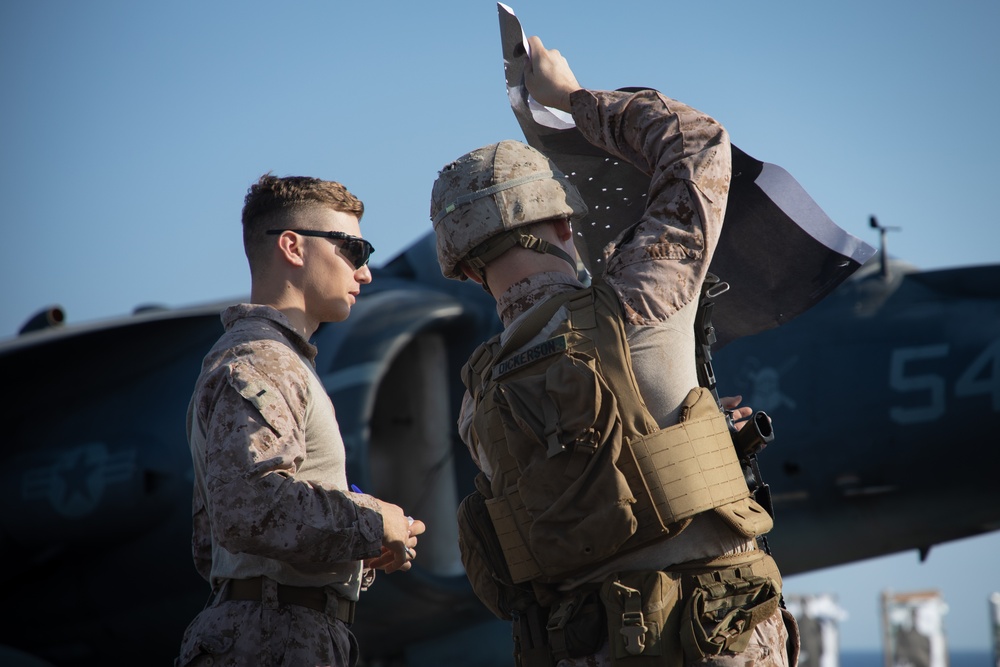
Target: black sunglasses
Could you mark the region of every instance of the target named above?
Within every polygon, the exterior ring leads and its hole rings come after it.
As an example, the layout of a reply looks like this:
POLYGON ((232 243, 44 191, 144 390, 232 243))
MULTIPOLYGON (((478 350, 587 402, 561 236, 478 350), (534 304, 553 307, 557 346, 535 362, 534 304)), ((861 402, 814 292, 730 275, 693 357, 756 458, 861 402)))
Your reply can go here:
POLYGON ((364 238, 349 235, 343 232, 333 231, 306 230, 294 229, 272 229, 265 232, 270 235, 277 235, 286 231, 290 231, 300 235, 327 238, 333 240, 344 241, 340 247, 342 252, 357 270, 361 268, 367 264, 371 255, 374 251, 373 245, 364 238))

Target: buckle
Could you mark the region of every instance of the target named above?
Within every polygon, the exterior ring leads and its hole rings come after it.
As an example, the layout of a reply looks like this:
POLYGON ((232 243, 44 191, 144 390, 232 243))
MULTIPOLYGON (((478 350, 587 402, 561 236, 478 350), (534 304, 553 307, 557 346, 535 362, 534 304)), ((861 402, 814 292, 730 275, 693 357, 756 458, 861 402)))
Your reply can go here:
POLYGON ((625 650, 629 655, 638 656, 645 650, 645 635, 649 628, 645 624, 642 609, 642 599, 640 591, 624 585, 616 581, 614 585, 623 605, 623 611, 621 615, 622 625, 619 631, 623 637, 625 650))
POLYGON ((622 615, 622 625, 620 632, 624 639, 625 650, 631 655, 639 655, 645 650, 645 634, 648 629, 644 624, 644 618, 642 612, 624 612, 622 615))

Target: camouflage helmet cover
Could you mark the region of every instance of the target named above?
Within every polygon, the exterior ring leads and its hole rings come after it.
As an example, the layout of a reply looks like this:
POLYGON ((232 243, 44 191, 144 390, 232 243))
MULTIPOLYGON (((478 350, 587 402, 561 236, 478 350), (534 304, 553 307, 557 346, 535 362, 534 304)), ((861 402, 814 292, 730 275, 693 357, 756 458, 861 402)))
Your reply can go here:
POLYGON ((579 219, 587 215, 587 207, 577 189, 544 154, 521 142, 507 140, 475 150, 457 159, 443 168, 433 186, 430 211, 436 236, 438 260, 443 274, 448 278, 464 280, 465 276, 458 266, 477 246, 499 233, 544 220, 561 218, 579 219))

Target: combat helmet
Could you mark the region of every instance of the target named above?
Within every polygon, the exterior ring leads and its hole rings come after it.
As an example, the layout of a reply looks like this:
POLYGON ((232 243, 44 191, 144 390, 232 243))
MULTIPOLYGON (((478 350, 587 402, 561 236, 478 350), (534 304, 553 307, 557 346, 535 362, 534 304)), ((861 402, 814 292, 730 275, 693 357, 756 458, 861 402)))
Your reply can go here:
POLYGON ((433 186, 430 212, 436 236, 438 260, 443 274, 448 278, 465 280, 459 265, 464 260, 482 275, 484 265, 515 245, 560 256, 575 266, 575 261, 561 250, 538 238, 514 230, 533 223, 562 217, 577 220, 587 215, 587 207, 577 189, 546 155, 521 142, 507 140, 475 150, 457 159, 443 168, 433 186))

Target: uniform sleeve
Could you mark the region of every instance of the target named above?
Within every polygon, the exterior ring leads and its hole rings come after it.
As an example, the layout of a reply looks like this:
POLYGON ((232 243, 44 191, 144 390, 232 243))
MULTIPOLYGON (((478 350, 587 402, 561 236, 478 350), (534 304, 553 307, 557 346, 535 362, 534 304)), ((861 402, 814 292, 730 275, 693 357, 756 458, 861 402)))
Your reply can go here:
POLYGON ((727 132, 716 120, 690 107, 649 89, 635 93, 579 90, 571 96, 573 116, 581 133, 593 144, 630 163, 651 177, 646 208, 639 222, 624 230, 605 251, 605 280, 620 294, 630 324, 645 324, 664 321, 698 296, 721 230, 727 202, 731 172, 731 150, 727 132))
POLYGON ((196 484, 193 491, 192 514, 192 554, 196 570, 206 581, 211 581, 212 554, 211 527, 200 489, 196 484))
POLYGON ((207 490, 206 507, 216 541, 230 552, 243 552, 279 560, 310 570, 328 563, 360 560, 380 554, 383 531, 382 517, 372 503, 357 503, 344 492, 299 479, 295 476, 307 453, 303 429, 308 391, 308 380, 297 359, 283 360, 280 352, 256 351, 252 365, 243 358, 219 367, 210 387, 199 399, 198 412, 206 431, 205 481, 207 490))

